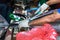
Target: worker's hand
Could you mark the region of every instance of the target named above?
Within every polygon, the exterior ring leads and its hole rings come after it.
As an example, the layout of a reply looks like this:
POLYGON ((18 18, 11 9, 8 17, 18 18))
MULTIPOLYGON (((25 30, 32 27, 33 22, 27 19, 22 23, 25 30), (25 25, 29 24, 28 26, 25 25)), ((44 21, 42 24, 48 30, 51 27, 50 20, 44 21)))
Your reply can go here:
POLYGON ((29 20, 27 19, 20 21, 19 26, 20 27, 29 27, 28 22, 29 24, 29 20))
POLYGON ((55 4, 60 3, 60 0, 50 0, 46 2, 48 5, 52 5, 55 4))
POLYGON ((53 12, 53 14, 48 15, 38 19, 33 21, 29 23, 29 25, 34 26, 38 25, 36 26, 41 25, 46 23, 57 22, 55 21, 60 20, 60 9, 56 10, 53 12))

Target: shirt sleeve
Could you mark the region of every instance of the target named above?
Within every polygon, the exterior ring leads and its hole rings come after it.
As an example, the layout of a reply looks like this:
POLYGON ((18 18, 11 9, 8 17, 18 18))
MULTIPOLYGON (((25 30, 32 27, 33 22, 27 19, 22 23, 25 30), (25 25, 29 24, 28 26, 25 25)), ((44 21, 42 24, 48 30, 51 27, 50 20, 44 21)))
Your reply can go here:
POLYGON ((42 4, 47 2, 47 0, 39 0, 39 2, 42 6, 42 4))
POLYGON ((57 12, 60 14, 60 8, 56 10, 58 11, 57 12))

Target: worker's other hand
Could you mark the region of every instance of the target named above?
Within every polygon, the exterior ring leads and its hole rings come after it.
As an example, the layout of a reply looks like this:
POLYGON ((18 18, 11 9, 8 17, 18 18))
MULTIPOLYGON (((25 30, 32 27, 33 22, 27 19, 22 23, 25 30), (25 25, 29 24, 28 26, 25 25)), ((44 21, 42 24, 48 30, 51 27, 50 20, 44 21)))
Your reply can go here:
POLYGON ((60 0, 50 0, 46 2, 46 4, 51 5, 55 4, 60 3, 60 0))
POLYGON ((29 24, 29 20, 27 19, 20 21, 19 26, 20 27, 29 27, 28 22, 29 24))

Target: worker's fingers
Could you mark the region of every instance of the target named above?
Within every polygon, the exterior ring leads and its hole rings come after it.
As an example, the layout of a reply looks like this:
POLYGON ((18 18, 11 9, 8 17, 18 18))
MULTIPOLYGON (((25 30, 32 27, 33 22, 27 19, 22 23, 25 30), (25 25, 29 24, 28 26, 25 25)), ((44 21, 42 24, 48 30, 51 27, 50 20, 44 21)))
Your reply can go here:
POLYGON ((54 1, 50 0, 46 2, 48 5, 52 5, 55 4, 60 3, 60 1, 58 0, 52 0, 54 1))

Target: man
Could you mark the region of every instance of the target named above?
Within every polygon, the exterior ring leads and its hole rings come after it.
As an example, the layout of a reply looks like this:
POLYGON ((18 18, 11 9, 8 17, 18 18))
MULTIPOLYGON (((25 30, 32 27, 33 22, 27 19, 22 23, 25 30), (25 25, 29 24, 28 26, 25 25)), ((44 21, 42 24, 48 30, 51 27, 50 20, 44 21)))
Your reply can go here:
MULTIPOLYGON (((60 24, 56 23, 53 23, 53 22, 57 22, 55 21, 60 20, 60 9, 57 9, 51 14, 43 17, 29 22, 29 20, 27 19, 20 22, 19 27, 19 28, 23 27, 27 27, 34 26, 32 27, 36 26, 40 26, 46 23, 51 23, 52 22, 53 24, 52 25, 56 30, 56 31, 60 33, 60 24)), ((45 3, 49 5, 49 6, 57 3, 60 3, 58 0, 52 0, 54 1, 50 0, 45 3), (52 1, 52 2, 51 3, 51 1, 52 1)), ((41 8, 44 9, 44 7, 41 8)))

